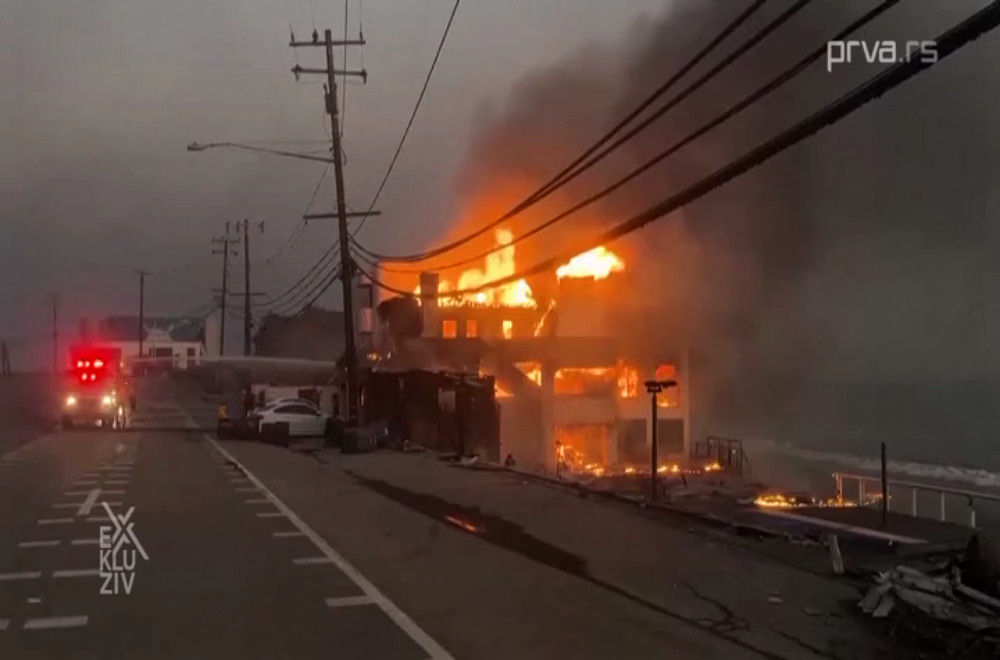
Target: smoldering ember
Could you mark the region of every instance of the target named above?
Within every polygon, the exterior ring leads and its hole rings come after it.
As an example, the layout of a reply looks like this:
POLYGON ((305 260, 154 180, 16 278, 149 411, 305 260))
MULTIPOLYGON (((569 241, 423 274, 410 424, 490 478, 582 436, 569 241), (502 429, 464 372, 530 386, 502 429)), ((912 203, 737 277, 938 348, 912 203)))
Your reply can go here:
POLYGON ((94 0, 84 3, 8 2, 1 11, 0 196, 0 613, 0 658, 408 658, 500 660, 690 658, 694 659, 1000 658, 1000 453, 995 446, 1000 374, 996 201, 998 1, 596 0, 137 3, 94 0))

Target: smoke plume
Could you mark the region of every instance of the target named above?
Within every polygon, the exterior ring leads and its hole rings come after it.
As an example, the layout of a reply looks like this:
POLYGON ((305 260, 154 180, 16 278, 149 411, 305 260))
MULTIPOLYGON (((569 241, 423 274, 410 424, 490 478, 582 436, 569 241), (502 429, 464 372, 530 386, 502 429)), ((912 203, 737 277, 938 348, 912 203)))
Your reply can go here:
MULTIPOLYGON (((968 206, 970 192, 982 199, 987 193, 969 183, 983 178, 977 164, 995 159, 975 132, 990 125, 983 110, 955 100, 974 97, 988 76, 981 45, 871 106, 807 143, 790 150, 698 202, 609 247, 625 257, 634 284, 625 294, 654 307, 648 322, 621 328, 626 336, 655 350, 678 345, 692 346, 699 362, 699 389, 732 414, 761 404, 746 391, 766 389, 770 413, 781 412, 803 379, 819 373, 843 377, 846 356, 871 354, 877 346, 893 345, 850 376, 927 377, 921 356, 942 339, 875 312, 870 330, 852 334, 844 316, 872 311, 858 302, 865 286, 840 286, 845 275, 869 268, 872 290, 889 299, 920 283, 887 279, 892 264, 939 263, 941 253, 891 237, 918 233, 954 250, 983 237, 969 226, 947 226, 913 200, 915 195, 934 208, 968 206), (837 250, 878 244, 886 261, 831 261, 837 250), (967 151, 958 177, 938 159, 956 150, 956 141, 967 151), (939 196, 915 183, 921 174, 944 187, 939 196)), ((636 25, 625 44, 589 47, 550 70, 538 72, 517 86, 502 109, 483 117, 460 185, 465 205, 452 237, 459 236, 506 210, 564 166, 656 88, 742 9, 743 3, 690 1, 671 3, 661 15, 636 25)), ((877 65, 856 64, 828 74, 822 61, 794 83, 576 217, 516 247, 519 267, 559 251, 567 242, 603 229, 687 186, 814 111, 878 71, 877 65)), ((752 52, 602 164, 512 222, 516 235, 653 156, 779 73, 869 9, 875 2, 827 2, 810 6, 752 52)), ((861 32, 859 39, 930 39, 977 9, 979 2, 956 2, 894 10, 861 32)), ((679 86, 678 90, 789 4, 771 3, 679 86)))

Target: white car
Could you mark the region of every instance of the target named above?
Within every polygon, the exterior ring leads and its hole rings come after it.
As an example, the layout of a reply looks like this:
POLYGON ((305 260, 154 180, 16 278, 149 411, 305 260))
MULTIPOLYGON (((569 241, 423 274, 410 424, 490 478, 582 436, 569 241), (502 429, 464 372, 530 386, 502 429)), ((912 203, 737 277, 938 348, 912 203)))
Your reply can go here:
POLYGON ((261 434, 266 425, 280 424, 287 423, 289 436, 306 436, 319 437, 325 435, 330 416, 317 409, 314 405, 300 402, 284 402, 272 407, 266 407, 255 412, 251 417, 256 426, 257 432, 261 434))
POLYGON ((319 409, 318 405, 314 402, 308 399, 288 397, 283 397, 271 401, 267 401, 262 407, 258 408, 259 411, 270 410, 280 405, 289 404, 302 404, 307 405, 317 410, 319 409))

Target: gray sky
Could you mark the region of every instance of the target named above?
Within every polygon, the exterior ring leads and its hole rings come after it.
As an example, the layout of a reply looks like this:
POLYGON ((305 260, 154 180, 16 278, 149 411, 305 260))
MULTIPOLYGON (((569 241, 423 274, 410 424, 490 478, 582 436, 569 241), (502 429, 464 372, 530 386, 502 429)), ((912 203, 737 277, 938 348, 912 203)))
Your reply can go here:
MULTIPOLYGON (((209 239, 227 221, 249 216, 267 221, 266 237, 251 252, 261 258, 269 256, 292 231, 324 166, 319 164, 225 151, 191 154, 183 148, 191 141, 325 140, 328 132, 317 78, 297 84, 289 71, 295 56, 287 46, 290 23, 303 38, 315 27, 343 31, 343 0, 174 0, 0 0, 0 88, 5 89, 0 115, 0 300, 10 314, 0 321, 0 333, 14 337, 46 330, 48 292, 61 292, 65 319, 132 309, 138 292, 131 268, 163 269, 185 266, 148 282, 147 299, 151 312, 178 313, 204 302, 210 286, 218 286, 218 263, 208 259, 209 239)), ((465 149, 472 121, 485 106, 501 102, 515 80, 531 69, 548 64, 596 39, 614 41, 640 16, 665 4, 656 0, 631 0, 621 8, 605 2, 510 0, 464 0, 417 122, 379 207, 386 215, 362 234, 369 244, 390 251, 408 251, 435 238, 447 220, 456 166, 465 149)), ((347 93, 345 145, 349 204, 365 206, 390 158, 447 20, 452 0, 363 0, 364 65, 371 74, 367 87, 351 81, 347 93)), ((333 226, 311 226, 281 268, 258 267, 255 288, 277 293, 295 281, 331 242, 333 226)), ((329 208, 333 199, 332 175, 316 200, 315 209, 329 208)), ((302 49, 298 61, 322 65, 321 51, 302 49)), ((351 36, 358 33, 359 0, 350 0, 351 36)), ((361 65, 359 49, 348 58, 352 69, 361 65)), ((320 143, 291 146, 316 150, 320 143)))
MULTIPOLYGON (((218 262, 209 258, 209 239, 228 221, 250 216, 267 222, 265 236, 255 234, 254 261, 269 257, 294 229, 323 165, 227 151, 190 154, 184 148, 189 141, 317 141, 292 148, 319 149, 327 134, 318 79, 293 80, 288 24, 304 39, 315 26, 343 31, 343 0, 172 0, 0 0, 0 288, 0 336, 36 335, 48 330, 47 294, 59 290, 68 332, 79 316, 132 311, 137 301, 136 267, 162 272, 147 281, 149 313, 179 313, 199 306, 219 280, 218 262)), ((1000 330, 1000 309, 990 290, 997 278, 996 169, 998 36, 994 34, 781 160, 794 177, 772 169, 746 183, 770 197, 757 211, 777 208, 787 195, 787 211, 812 223, 803 245, 807 263, 790 276, 796 285, 770 299, 754 332, 766 355, 838 377, 924 378, 997 376, 1000 358, 992 343, 1000 330)), ((668 0, 464 0, 407 146, 379 205, 385 217, 370 221, 360 238, 379 252, 410 252, 428 245, 444 232, 459 202, 456 185, 476 127, 497 114, 531 119, 531 102, 509 94, 530 73, 538 95, 560 82, 552 67, 604 52, 627 74, 621 83, 631 91, 616 103, 621 111, 665 74, 649 51, 676 43, 689 52, 736 10, 729 0, 705 3, 707 18, 684 14, 661 36, 668 0)), ((346 137, 348 203, 363 208, 378 183, 414 102, 451 8, 451 0, 363 0, 367 87, 351 81, 347 90, 346 137)), ((826 79, 810 76, 776 104, 756 112, 749 126, 685 162, 684 175, 697 176, 721 162, 708 156, 732 156, 870 74, 861 64, 826 79)), ((984 4, 985 0, 913 0, 866 36, 903 39, 936 34, 984 4)), ((297 279, 333 241, 332 224, 311 226, 281 267, 257 266, 254 289, 278 293, 297 279)), ((820 0, 787 30, 792 44, 820 39, 875 1, 820 0)), ((760 200, 737 191, 720 200, 705 216, 749 208, 760 200)), ((745 68, 717 87, 713 97, 757 84, 745 68)), ((313 205, 316 211, 332 206, 332 176, 313 205)), ((322 65, 321 53, 303 48, 298 61, 322 65)), ((357 34, 359 0, 351 0, 351 34, 357 34)), ((654 135, 634 150, 646 153, 658 144, 654 135)), ((701 116, 692 109, 679 117, 678 125, 701 116)), ((351 51, 350 68, 361 65, 360 51, 351 51)), ((761 62, 785 52, 776 47, 761 62)), ((671 188, 656 182, 645 191, 671 188)), ((647 229, 638 240, 653 244, 647 229)), ((336 304, 334 290, 322 302, 336 304)))

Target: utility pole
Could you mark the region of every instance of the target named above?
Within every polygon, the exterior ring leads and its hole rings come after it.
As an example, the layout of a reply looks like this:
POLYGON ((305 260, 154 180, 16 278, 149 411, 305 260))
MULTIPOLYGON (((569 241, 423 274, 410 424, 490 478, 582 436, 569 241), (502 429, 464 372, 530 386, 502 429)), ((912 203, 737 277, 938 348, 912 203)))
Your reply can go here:
POLYGON ((229 229, 230 223, 226 222, 226 233, 220 238, 214 238, 213 243, 222 245, 221 249, 213 250, 212 254, 223 254, 221 294, 221 320, 219 346, 219 352, 220 356, 224 356, 225 340, 226 310, 228 291, 228 257, 231 255, 236 256, 236 252, 230 250, 230 238, 229 229))
POLYGON ((144 326, 144 284, 147 271, 141 270, 138 271, 139 277, 139 312, 138 335, 138 354, 139 358, 143 358, 144 326))
POLYGON ((58 311, 59 299, 57 294, 51 295, 52 315, 52 368, 53 376, 58 376, 58 365, 59 361, 58 356, 58 311))
POLYGON ((358 390, 357 367, 354 326, 353 283, 354 268, 351 259, 344 185, 341 140, 338 115, 336 75, 359 76, 366 82, 368 73, 364 70, 357 71, 335 70, 333 52, 334 46, 364 45, 364 39, 333 41, 331 29, 325 29, 323 41, 319 41, 319 34, 314 30, 311 42, 296 42, 292 34, 291 48, 324 46, 326 57, 326 69, 309 69, 296 65, 292 70, 297 79, 303 73, 323 74, 327 75, 326 110, 330 114, 336 193, 336 211, 337 215, 340 259, 340 274, 344 312, 345 358, 347 377, 347 411, 349 423, 356 420, 358 411, 358 390))
MULTIPOLYGON (((250 272, 251 266, 250 257, 249 228, 249 220, 245 218, 243 222, 244 254, 244 305, 244 355, 249 357, 252 353, 252 326, 251 297, 256 296, 262 296, 267 294, 260 292, 250 292, 251 282, 250 272)), ((262 220, 259 225, 262 234, 264 230, 264 224, 262 220)))

